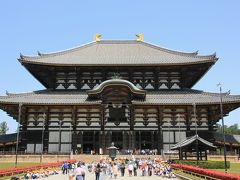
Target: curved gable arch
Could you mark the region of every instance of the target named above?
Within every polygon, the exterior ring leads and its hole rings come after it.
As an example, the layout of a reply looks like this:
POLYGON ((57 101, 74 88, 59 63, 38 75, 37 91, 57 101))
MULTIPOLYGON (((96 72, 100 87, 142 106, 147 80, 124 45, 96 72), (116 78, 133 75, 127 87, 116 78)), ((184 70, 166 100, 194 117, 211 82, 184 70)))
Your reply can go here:
POLYGON ((126 102, 128 100, 124 100, 124 98, 126 99, 128 96, 129 100, 138 99, 144 100, 146 95, 146 91, 140 89, 130 82, 126 80, 118 79, 110 79, 112 80, 107 80, 103 82, 97 87, 92 90, 87 91, 88 97, 94 99, 100 99, 103 101, 124 101, 126 102))

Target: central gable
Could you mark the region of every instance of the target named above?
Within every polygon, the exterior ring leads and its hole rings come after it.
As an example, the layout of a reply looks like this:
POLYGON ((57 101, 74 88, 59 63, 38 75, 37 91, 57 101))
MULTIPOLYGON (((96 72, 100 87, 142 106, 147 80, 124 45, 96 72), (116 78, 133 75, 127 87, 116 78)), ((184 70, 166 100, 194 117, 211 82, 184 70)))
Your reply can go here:
POLYGON ((90 90, 87 92, 89 100, 90 99, 95 99, 102 100, 102 103, 127 103, 127 104, 131 103, 132 100, 145 100, 146 92, 146 91, 140 89, 130 82, 126 80, 118 79, 112 79, 103 82, 97 87, 92 90, 90 90))

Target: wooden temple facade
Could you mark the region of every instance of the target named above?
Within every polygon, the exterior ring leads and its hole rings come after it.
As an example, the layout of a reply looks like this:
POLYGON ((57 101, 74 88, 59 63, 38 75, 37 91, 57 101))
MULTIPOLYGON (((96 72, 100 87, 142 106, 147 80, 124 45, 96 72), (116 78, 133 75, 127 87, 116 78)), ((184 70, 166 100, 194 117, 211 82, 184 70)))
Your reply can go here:
POLYGON ((223 116, 240 106, 240 96, 226 94, 212 93, 191 89, 217 61, 216 55, 201 56, 196 52, 188 53, 170 50, 153 45, 140 40, 97 40, 88 44, 68 50, 47 54, 39 53, 34 57, 20 55, 19 61, 28 71, 44 85, 47 89, 28 93, 15 94, 9 93, 5 96, 0 96, 0 108, 5 111, 16 120, 20 122, 20 130, 21 142, 18 150, 30 153, 38 153, 42 150, 46 153, 67 153, 71 151, 81 153, 90 153, 91 149, 97 153, 105 153, 112 141, 122 151, 155 150, 159 153, 166 151, 172 146, 181 140, 194 134, 196 126, 202 138, 206 137, 208 141, 214 141, 213 134, 216 122, 220 120, 220 101, 222 95, 223 116))

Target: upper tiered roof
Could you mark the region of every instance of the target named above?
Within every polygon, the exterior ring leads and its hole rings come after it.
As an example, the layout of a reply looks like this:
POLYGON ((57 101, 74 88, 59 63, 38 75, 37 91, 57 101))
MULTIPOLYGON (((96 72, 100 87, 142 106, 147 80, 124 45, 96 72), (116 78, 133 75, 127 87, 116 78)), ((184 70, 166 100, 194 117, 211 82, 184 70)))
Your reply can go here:
POLYGON ((144 66, 146 65, 151 66, 156 65, 160 66, 177 65, 202 64, 200 63, 213 63, 217 60, 215 52, 213 55, 203 56, 198 55, 198 52, 193 52, 189 53, 177 51, 172 50, 160 47, 146 42, 134 40, 102 40, 100 41, 92 42, 88 44, 70 49, 62 51, 51 53, 45 54, 39 52, 37 56, 28 56, 20 55, 19 61, 24 64, 36 64, 54 66, 113 66, 144 66))

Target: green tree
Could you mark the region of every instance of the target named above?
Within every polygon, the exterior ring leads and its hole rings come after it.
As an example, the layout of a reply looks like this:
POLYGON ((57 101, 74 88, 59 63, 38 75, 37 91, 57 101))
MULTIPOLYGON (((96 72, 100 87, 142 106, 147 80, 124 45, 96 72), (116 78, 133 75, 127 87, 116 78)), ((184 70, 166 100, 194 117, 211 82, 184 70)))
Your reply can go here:
POLYGON ((0 135, 2 135, 6 134, 6 133, 9 129, 7 123, 4 121, 0 123, 0 135))
MULTIPOLYGON (((237 123, 235 124, 234 124, 228 127, 227 125, 224 126, 225 134, 236 135, 240 135, 240 130, 237 123)), ((217 125, 217 132, 221 133, 222 131, 222 126, 218 124, 217 125)))

